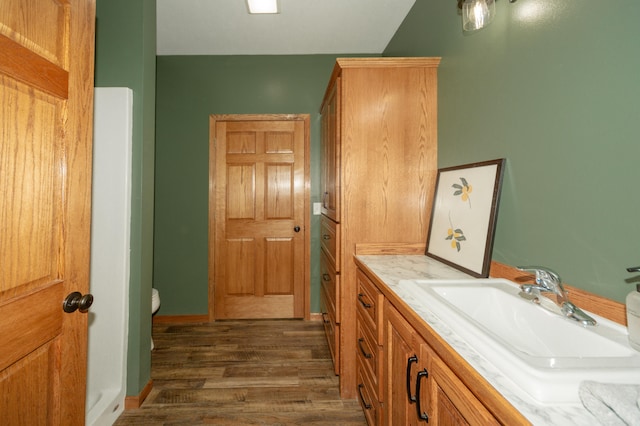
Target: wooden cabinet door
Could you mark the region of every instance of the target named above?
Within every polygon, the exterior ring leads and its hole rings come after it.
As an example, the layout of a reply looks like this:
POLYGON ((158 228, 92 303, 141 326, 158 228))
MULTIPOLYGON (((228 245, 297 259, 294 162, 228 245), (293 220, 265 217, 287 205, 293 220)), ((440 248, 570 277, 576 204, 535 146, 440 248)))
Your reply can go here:
POLYGON ((62 303, 66 295, 76 291, 84 293, 89 289, 93 94, 95 2, 91 0, 15 0, 0 2, 0 346, 0 422, 4 425, 84 425, 87 340, 87 315, 77 311, 67 314, 63 312, 62 303))
POLYGON ((386 424, 390 426, 397 425, 405 425, 410 426, 427 425, 429 413, 429 400, 431 383, 428 376, 429 372, 429 361, 420 350, 424 344, 421 338, 409 324, 390 304, 385 303, 385 352, 386 356, 385 389, 385 408, 386 424))
POLYGON ((307 229, 306 191, 308 180, 308 168, 306 164, 306 150, 308 130, 308 115, 266 115, 262 116, 225 115, 211 117, 210 216, 211 243, 210 270, 213 306, 214 319, 267 318, 304 318, 308 296, 305 275, 306 252, 305 248, 307 229))
POLYGON ((432 360, 432 370, 434 389, 434 416, 435 424, 442 426, 462 426, 466 425, 481 426, 498 425, 500 424, 495 418, 448 367, 445 363, 438 358, 432 360))
POLYGON ((340 175, 339 171, 340 167, 340 87, 341 79, 337 78, 334 85, 331 89, 322 108, 321 134, 322 154, 321 162, 322 166, 321 170, 322 174, 321 185, 322 183, 322 213, 336 222, 340 222, 340 175))

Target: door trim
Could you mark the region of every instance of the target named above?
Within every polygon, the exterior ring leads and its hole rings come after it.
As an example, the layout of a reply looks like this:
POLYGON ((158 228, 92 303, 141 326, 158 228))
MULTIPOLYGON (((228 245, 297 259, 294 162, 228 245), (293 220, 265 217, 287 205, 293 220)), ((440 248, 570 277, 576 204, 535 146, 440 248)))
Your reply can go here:
POLYGON ((208 316, 209 322, 215 322, 215 313, 214 309, 215 303, 215 223, 215 195, 216 189, 215 174, 216 154, 214 133, 216 121, 271 121, 275 120, 284 121, 304 121, 304 230, 304 252, 303 256, 304 262, 304 320, 310 320, 310 237, 311 233, 310 222, 310 114, 211 114, 209 122, 209 181, 208 244, 208 316))

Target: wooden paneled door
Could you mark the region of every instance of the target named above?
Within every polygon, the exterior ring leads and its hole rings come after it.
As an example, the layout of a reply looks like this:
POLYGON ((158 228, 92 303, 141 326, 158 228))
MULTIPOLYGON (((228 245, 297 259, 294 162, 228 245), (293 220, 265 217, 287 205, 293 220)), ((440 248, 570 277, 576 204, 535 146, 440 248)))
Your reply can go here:
POLYGON ((78 311, 63 313, 63 300, 71 291, 85 293, 89 287, 90 222, 95 0, 2 0, 0 4, 0 424, 5 425, 84 425, 87 335, 87 315, 78 311))
POLYGON ((212 115, 210 121, 209 265, 209 319, 288 318, 309 318, 309 164, 308 155, 309 133, 309 115, 212 115))

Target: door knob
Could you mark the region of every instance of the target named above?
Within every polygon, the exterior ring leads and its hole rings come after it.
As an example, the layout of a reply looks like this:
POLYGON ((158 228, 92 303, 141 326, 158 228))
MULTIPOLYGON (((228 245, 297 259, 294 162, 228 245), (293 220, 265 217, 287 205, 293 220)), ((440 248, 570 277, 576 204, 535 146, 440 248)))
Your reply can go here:
POLYGON ((64 299, 63 304, 63 310, 67 313, 71 313, 77 310, 84 313, 88 311, 92 304, 94 299, 92 294, 88 293, 83 295, 79 292, 72 292, 64 299))
POLYGON ((301 228, 299 227, 301 226, 295 226, 294 229, 295 232, 299 232, 301 228))

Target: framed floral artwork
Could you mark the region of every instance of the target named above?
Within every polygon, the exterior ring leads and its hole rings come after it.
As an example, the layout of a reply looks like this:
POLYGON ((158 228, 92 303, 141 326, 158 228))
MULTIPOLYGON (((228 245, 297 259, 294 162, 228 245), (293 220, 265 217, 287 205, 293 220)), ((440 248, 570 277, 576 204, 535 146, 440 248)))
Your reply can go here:
POLYGON ((488 277, 490 266, 505 159, 494 160, 439 169, 426 247, 426 255, 454 267, 475 277, 488 277))

